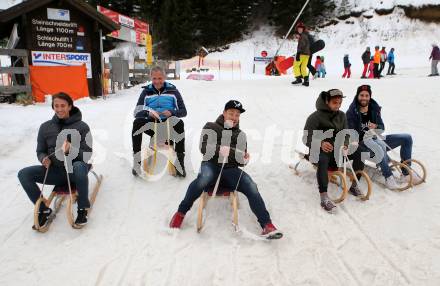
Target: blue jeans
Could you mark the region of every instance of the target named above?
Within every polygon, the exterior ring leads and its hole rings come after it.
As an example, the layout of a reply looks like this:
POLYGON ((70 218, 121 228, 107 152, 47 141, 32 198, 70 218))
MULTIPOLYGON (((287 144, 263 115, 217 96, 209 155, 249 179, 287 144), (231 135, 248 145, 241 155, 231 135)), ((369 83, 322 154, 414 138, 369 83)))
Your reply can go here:
MULTIPOLYGON (((221 165, 210 162, 204 161, 201 165, 199 173, 197 177, 189 186, 184 199, 180 204, 178 211, 185 214, 189 211, 195 201, 199 198, 203 191, 208 191, 209 187, 215 184, 221 169, 221 165)), ((271 222, 270 216, 267 210, 264 202, 258 190, 257 186, 250 176, 244 172, 240 180, 237 190, 245 195, 248 199, 251 210, 256 216, 260 225, 263 227, 267 224, 271 222)), ((220 184, 222 187, 234 190, 236 186, 242 170, 238 168, 224 168, 222 174, 220 184)))
MULTIPOLYGON (((41 194, 40 188, 38 187, 37 183, 43 183, 46 170, 45 166, 39 165, 35 166, 32 166, 21 169, 18 173, 18 177, 21 184, 31 201, 35 204, 39 198, 41 194)), ((75 184, 78 195, 78 208, 82 209, 91 207, 88 196, 88 173, 90 168, 89 165, 81 161, 73 162, 73 173, 69 173, 70 182, 75 184)), ((67 178, 65 168, 51 165, 49 169, 46 181, 46 185, 55 185, 60 186, 67 185, 67 178)))
MULTIPOLYGON (((386 179, 392 175, 392 172, 389 166, 390 158, 386 155, 387 149, 387 145, 392 149, 396 148, 400 146, 401 147, 400 152, 400 156, 401 162, 411 159, 412 153, 412 143, 413 143, 411 135, 407 134, 392 134, 386 135, 385 140, 374 139, 375 144, 382 149, 385 155, 379 164, 378 164, 381 169, 383 175, 386 179)), ((363 144, 360 144, 359 147, 362 152, 371 152, 371 150, 363 144)), ((402 169, 402 173, 407 176, 407 171, 404 169, 402 169)))

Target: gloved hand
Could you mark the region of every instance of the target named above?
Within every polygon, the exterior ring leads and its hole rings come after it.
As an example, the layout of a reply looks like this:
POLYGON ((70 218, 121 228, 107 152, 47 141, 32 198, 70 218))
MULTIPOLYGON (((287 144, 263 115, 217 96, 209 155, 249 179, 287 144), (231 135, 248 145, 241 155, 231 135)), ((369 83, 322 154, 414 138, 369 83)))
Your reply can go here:
POLYGON ((147 110, 143 110, 141 111, 136 114, 136 118, 148 118, 149 114, 147 110))

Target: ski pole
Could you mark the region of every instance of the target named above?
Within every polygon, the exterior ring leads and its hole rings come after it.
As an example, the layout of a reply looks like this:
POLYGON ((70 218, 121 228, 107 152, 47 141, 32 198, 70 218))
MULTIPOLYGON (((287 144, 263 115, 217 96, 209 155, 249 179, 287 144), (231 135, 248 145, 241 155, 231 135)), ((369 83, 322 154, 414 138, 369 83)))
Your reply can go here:
POLYGON ((294 27, 296 23, 306 7, 310 0, 307 0, 300 11, 290 28, 284 37, 276 52, 274 57, 276 57, 278 54, 282 46, 286 40, 288 36, 289 36, 291 31, 294 27))

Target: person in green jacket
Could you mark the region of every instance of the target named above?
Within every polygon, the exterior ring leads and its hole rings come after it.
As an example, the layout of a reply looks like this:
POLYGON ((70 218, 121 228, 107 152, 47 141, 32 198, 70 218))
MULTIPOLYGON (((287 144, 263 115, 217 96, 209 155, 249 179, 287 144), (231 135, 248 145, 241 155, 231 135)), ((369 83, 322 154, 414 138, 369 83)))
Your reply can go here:
MULTIPOLYGON (((348 142, 348 125, 345 113, 340 110, 341 105, 344 97, 342 91, 335 89, 321 92, 316 102, 316 111, 308 117, 304 129, 303 143, 309 148, 308 160, 317 165, 317 178, 321 200, 321 207, 329 212, 336 207, 327 195, 328 181, 328 170, 338 167, 337 158, 340 158, 342 149, 347 150, 348 142)), ((362 195, 357 185, 353 184, 350 188, 350 193, 356 196, 362 195)), ((364 169, 363 163, 359 160, 354 160, 353 167, 355 171, 364 169)), ((356 150, 353 154, 348 157, 351 159, 360 158, 360 152, 356 150)))

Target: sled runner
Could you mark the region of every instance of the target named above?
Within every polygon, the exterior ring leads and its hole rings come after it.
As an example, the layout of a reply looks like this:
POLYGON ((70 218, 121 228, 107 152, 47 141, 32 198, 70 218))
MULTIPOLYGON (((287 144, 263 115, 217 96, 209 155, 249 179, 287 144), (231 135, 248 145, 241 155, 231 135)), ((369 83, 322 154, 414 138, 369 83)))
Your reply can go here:
MULTIPOLYGON (((401 192, 410 189, 411 187, 419 185, 426 182, 426 178, 427 174, 425 166, 419 161, 414 159, 412 159, 402 162, 390 159, 390 168, 396 180, 400 183, 401 187, 395 190, 401 192), (407 177, 405 180, 402 170, 406 170, 407 177)), ((379 168, 372 162, 367 162, 365 165, 365 169, 375 183, 385 186, 383 176, 379 168)))
MULTIPOLYGON (((404 191, 409 189, 413 186, 426 182, 426 178, 427 174, 425 166, 419 161, 414 159, 410 159, 402 162, 400 162, 389 157, 390 168, 394 177, 396 181, 400 183, 401 187, 394 190, 399 191, 404 191), (403 170, 405 170, 405 177, 403 170)), ((371 176, 378 184, 385 185, 383 181, 383 176, 375 164, 367 161, 366 168, 372 175, 371 176), (378 178, 382 178, 380 181, 378 178)), ((386 146, 387 151, 392 153, 396 157, 400 157, 400 154, 392 148, 384 141, 382 141, 386 146)), ((373 135, 384 140, 384 137, 377 133, 372 130, 372 135, 373 135)), ((388 152, 387 152, 386 156, 388 156, 388 152)))
MULTIPOLYGON (((145 152, 144 151, 143 168, 147 175, 154 175, 158 162, 158 152, 165 155, 167 159, 166 163, 166 167, 170 175, 176 176, 176 168, 172 163, 176 161, 176 155, 171 143, 170 138, 170 127, 169 120, 167 120, 166 129, 167 127, 167 139, 165 143, 157 143, 157 132, 158 124, 156 121, 154 124, 154 136, 150 140, 149 146, 145 152)), ((158 168, 161 170, 163 168, 158 168)))
MULTIPOLYGON (((362 194, 359 198, 363 201, 369 200, 372 190, 372 186, 371 179, 365 171, 360 171, 354 172, 354 171, 347 156, 343 155, 343 168, 331 167, 328 170, 329 184, 327 193, 330 199, 335 203, 340 203, 345 200, 348 192, 348 182, 356 182, 362 194), (360 179, 356 178, 360 175, 360 179), (350 170, 347 173, 347 168, 350 170)), ((300 163, 304 160, 309 161, 309 156, 296 150, 295 151, 299 156, 300 160, 294 165, 290 165, 289 168, 293 169, 296 175, 300 175, 298 169, 300 163)), ((312 164, 316 170, 316 164, 312 164)))
MULTIPOLYGON (((77 198, 77 193, 76 188, 74 184, 59 186, 55 186, 47 199, 42 195, 37 201, 34 208, 34 224, 33 229, 39 232, 44 233, 48 231, 52 222, 61 208, 63 204, 66 199, 68 200, 67 211, 67 218, 69 223, 72 227, 77 229, 82 227, 74 224, 73 205, 77 198), (53 212, 48 218, 47 224, 44 226, 39 226, 38 216, 41 204, 44 203, 49 209, 53 203, 53 212)), ((91 206, 87 213, 90 214, 91 212, 102 182, 103 176, 98 174, 92 170, 90 171, 96 179, 96 181, 89 199, 91 206)))

